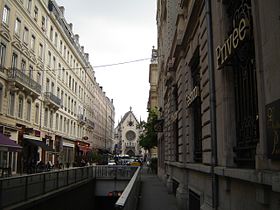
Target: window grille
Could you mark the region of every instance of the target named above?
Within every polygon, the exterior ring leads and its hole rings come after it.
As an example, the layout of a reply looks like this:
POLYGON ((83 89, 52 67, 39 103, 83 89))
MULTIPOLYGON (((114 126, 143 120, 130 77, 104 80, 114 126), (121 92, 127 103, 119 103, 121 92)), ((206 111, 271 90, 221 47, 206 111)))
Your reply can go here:
POLYGON ((236 1, 228 1, 228 13, 232 20, 232 26, 231 31, 236 27, 241 18, 246 18, 249 22, 250 33, 247 39, 236 51, 232 59, 232 65, 234 73, 235 93, 236 128, 236 146, 233 148, 236 155, 235 159, 234 159, 238 167, 253 168, 255 167, 255 162, 256 146, 259 141, 259 133, 258 110, 258 100, 256 76, 255 55, 253 31, 253 24, 251 14, 251 4, 250 0, 240 0, 236 1))
MULTIPOLYGON (((201 103, 201 99, 199 95, 198 97, 196 97, 192 103, 191 108, 192 106, 193 124, 194 145, 194 161, 197 162, 202 162, 202 126, 201 103)), ((199 48, 197 48, 190 63, 192 78, 192 86, 193 88, 197 87, 199 92, 200 92, 200 71, 199 62, 200 64, 199 48)))

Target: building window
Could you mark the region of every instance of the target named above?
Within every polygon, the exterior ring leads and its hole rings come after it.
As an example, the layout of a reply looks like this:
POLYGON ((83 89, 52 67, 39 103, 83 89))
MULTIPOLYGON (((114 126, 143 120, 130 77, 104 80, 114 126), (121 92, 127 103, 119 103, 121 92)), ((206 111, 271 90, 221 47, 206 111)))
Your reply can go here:
POLYGON ((61 39, 60 41, 60 45, 59 52, 62 53, 63 43, 61 39))
POLYGON ((248 20, 250 27, 248 36, 244 42, 236 49, 231 61, 231 65, 233 69, 233 75, 235 96, 236 135, 236 146, 232 149, 235 153, 234 161, 238 167, 247 168, 255 168, 256 147, 259 142, 259 121, 258 100, 256 68, 255 48, 254 37, 253 18, 251 14, 251 1, 233 1, 235 3, 228 8, 228 14, 231 21, 229 29, 236 28, 240 20, 244 18, 248 20), (243 14, 236 13, 233 11, 241 11, 244 10, 249 11, 243 14))
POLYGON ((49 37, 50 35, 50 40, 53 41, 53 27, 51 25, 50 30, 50 34, 49 37))
POLYGON ((55 130, 58 131, 59 127, 58 128, 59 122, 59 114, 56 113, 56 117, 55 124, 56 122, 55 126, 55 130))
POLYGON ((3 96, 3 86, 1 82, 0 84, 0 112, 2 112, 3 96))
POLYGON ((64 125, 63 123, 64 127, 64 131, 66 134, 66 117, 64 117, 64 125))
POLYGON ((69 76, 69 82, 68 80, 69 84, 68 83, 69 87, 70 89, 71 87, 71 76, 69 76))
POLYGON ((51 53, 52 52, 48 51, 48 66, 51 67, 51 53))
POLYGON ((64 117, 60 116, 60 120, 59 131, 63 132, 62 131, 62 126, 63 118, 64 117))
POLYGON ((36 39, 34 35, 32 35, 31 38, 30 47, 33 52, 35 49, 35 41, 36 39))
POLYGON ((45 108, 44 117, 44 126, 47 127, 48 123, 48 110, 49 109, 45 108))
POLYGON ((18 108, 18 116, 21 120, 23 117, 23 100, 24 102, 23 96, 20 95, 19 97, 18 108))
MULTIPOLYGON (((193 131, 194 147, 194 161, 197 162, 202 162, 202 123, 201 104, 201 100, 200 96, 197 96, 194 100, 191 105, 193 123, 193 127, 194 133, 193 131)), ((196 87, 198 90, 199 93, 200 91, 200 80, 201 82, 200 75, 200 65, 199 67, 200 60, 199 49, 197 48, 190 63, 191 72, 192 80, 192 87, 193 91, 196 87)))
POLYGON ((41 26, 43 31, 45 31, 45 27, 46 21, 44 16, 42 16, 42 21, 41 19, 42 22, 41 23, 42 25, 41 26))
POLYGON ((27 27, 24 27, 23 38, 23 42, 26 44, 28 44, 28 39, 29 31, 27 27))
POLYGON ((12 69, 17 68, 18 55, 15 53, 13 53, 12 58, 12 64, 11 65, 12 69))
POLYGON ((57 87, 57 96, 59 99, 60 95, 60 89, 61 88, 57 87))
POLYGON ((53 71, 55 71, 56 67, 56 59, 53 55, 53 71))
POLYGON ((15 34, 18 36, 20 36, 21 20, 18 18, 16 18, 15 25, 15 34))
POLYGON ((56 31, 55 33, 55 38, 54 43, 55 47, 57 47, 58 37, 58 35, 56 31))
POLYGON ((39 124, 39 104, 36 104, 35 107, 35 123, 38 124, 39 124))
POLYGON ((43 56, 43 46, 40 42, 38 50, 39 59, 40 57, 42 60, 43 56))
POLYGON ((50 115, 49 120, 50 120, 49 122, 49 126, 52 130, 53 126, 53 111, 50 111, 50 115))
POLYGON ((41 84, 41 74, 38 70, 37 72, 37 76, 36 81, 38 84, 41 84))
POLYGON ((29 13, 31 10, 32 4, 32 0, 28 0, 27 9, 29 13))
POLYGON ((31 118, 31 101, 29 98, 27 101, 27 107, 26 118, 29 122, 31 118))
POLYGON ((26 61, 23 59, 22 58, 21 65, 21 71, 25 73, 26 71, 26 61))
POLYGON ((36 5, 34 8, 34 20, 37 21, 38 17, 38 9, 36 5))
POLYGON ((32 79, 33 79, 33 72, 34 70, 32 65, 30 65, 29 68, 29 78, 32 79))
POLYGON ((50 81, 47 77, 46 82, 46 92, 49 92, 50 85, 50 81))
POLYGON ((51 93, 55 94, 54 93, 54 85, 55 87, 54 82, 52 82, 51 85, 51 93))
POLYGON ((10 9, 7 5, 5 5, 3 11, 2 22, 8 25, 9 21, 10 9))
POLYGON ((10 91, 9 100, 9 110, 8 111, 9 115, 14 116, 14 112, 15 100, 15 93, 11 92, 10 91))
POLYGON ((6 52, 6 45, 2 43, 0 43, 0 71, 4 71, 5 62, 6 52))
POLYGON ((60 95, 61 103, 62 108, 64 104, 64 96, 63 98, 64 94, 63 90, 61 90, 61 97, 60 95))

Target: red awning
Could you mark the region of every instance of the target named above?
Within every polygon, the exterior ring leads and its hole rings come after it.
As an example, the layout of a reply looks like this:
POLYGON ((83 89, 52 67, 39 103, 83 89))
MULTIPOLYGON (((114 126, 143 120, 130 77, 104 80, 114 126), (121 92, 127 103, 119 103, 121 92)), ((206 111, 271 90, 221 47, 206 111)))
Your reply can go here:
POLYGON ((0 134, 0 147, 4 147, 8 148, 8 151, 21 151, 22 147, 16 143, 16 142, 12 140, 8 137, 1 133, 0 134))
POLYGON ((88 153, 91 149, 90 148, 86 146, 78 145, 79 149, 80 150, 86 153, 87 151, 88 153))

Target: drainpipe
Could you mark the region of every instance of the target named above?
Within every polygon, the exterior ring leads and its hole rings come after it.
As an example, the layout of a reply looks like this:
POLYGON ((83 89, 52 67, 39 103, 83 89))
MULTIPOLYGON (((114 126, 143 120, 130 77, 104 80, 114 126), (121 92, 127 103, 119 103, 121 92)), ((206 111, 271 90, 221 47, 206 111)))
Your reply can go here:
POLYGON ((205 0, 206 17, 207 23, 207 33, 208 55, 208 60, 209 76, 209 80, 210 102, 210 108, 211 130, 211 146, 212 150, 211 157, 211 169, 212 191, 212 209, 217 209, 218 207, 218 177, 215 173, 215 168, 217 165, 217 143, 216 122, 216 104, 215 83, 215 70, 214 65, 213 44, 212 18, 211 9, 211 0, 205 0))

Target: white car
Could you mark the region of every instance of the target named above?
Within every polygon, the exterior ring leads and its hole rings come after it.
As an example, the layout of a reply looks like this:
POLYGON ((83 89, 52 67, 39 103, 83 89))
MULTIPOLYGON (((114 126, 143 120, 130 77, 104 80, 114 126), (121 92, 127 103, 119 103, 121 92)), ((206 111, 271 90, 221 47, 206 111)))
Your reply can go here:
POLYGON ((116 165, 116 164, 115 160, 109 160, 108 163, 108 165, 116 165))

